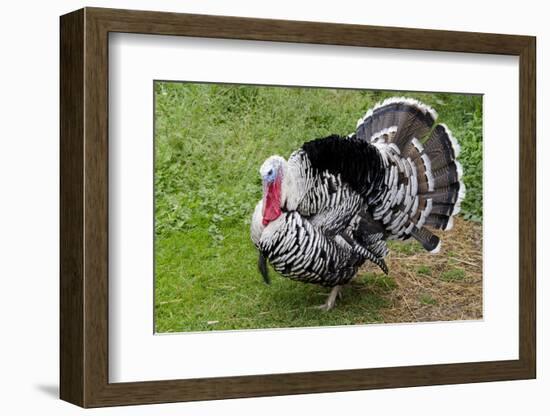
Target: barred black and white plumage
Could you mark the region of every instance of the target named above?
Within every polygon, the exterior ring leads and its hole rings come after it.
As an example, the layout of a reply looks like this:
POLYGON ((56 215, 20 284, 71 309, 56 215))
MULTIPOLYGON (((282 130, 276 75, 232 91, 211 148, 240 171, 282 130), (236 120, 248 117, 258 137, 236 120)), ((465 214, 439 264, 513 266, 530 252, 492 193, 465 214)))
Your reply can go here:
MULTIPOLYGON (((338 236, 334 238, 328 237, 297 212, 293 211, 284 213, 270 224, 257 242, 258 247, 264 257, 270 260, 271 264, 276 271, 291 279, 309 283, 314 283, 330 287, 349 282, 365 260, 364 256, 356 251, 344 238, 338 236)), ((258 209, 262 209, 260 204, 258 209)))
POLYGON ((406 98, 391 98, 377 105, 358 121, 356 131, 348 136, 333 135, 307 142, 286 160, 279 156, 273 156, 266 160, 260 170, 264 185, 264 197, 257 207, 252 220, 251 234, 254 244, 278 272, 291 279, 333 287, 348 283, 363 263, 371 261, 387 272, 384 259, 388 252, 386 240, 415 238, 430 252, 438 253, 441 243, 440 239, 431 229, 450 230, 465 194, 461 166, 457 159, 460 149, 458 143, 444 123, 433 126, 438 115, 433 109, 418 101, 406 98))

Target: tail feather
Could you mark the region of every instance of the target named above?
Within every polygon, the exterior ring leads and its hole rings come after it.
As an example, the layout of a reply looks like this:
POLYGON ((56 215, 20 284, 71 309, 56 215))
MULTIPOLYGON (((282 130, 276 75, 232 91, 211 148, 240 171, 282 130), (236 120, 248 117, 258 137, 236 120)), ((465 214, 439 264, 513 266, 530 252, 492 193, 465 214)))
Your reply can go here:
POLYGON ((420 228, 414 227, 411 232, 411 235, 418 241, 419 241, 426 250, 433 253, 437 253, 440 248, 440 238, 427 229, 423 227, 420 228))
POLYGON ((389 143, 393 143, 401 150, 405 149, 410 141, 414 138, 420 138, 425 136, 429 132, 437 117, 437 113, 430 107, 416 100, 402 97, 395 97, 387 99, 381 103, 376 105, 373 109, 368 111, 364 117, 358 121, 356 132, 357 138, 373 142, 382 139, 389 143))
POLYGON ((426 220, 425 225, 430 226, 437 229, 442 229, 446 230, 451 228, 447 228, 452 217, 448 215, 438 214, 433 212, 433 209, 432 212, 428 217, 426 220))
POLYGON ((432 131, 428 139, 423 145, 422 157, 416 159, 415 162, 420 172, 424 171, 424 176, 419 175, 419 191, 423 197, 431 201, 430 209, 423 223, 417 225, 432 227, 436 229, 449 230, 453 227, 453 218, 460 210, 460 205, 465 195, 465 188, 462 179, 462 165, 456 159, 460 153, 460 146, 445 124, 438 124, 432 131))
POLYGON ((427 197, 431 198, 434 203, 439 203, 455 205, 460 198, 461 183, 453 183, 446 186, 440 187, 433 192, 426 195, 427 197))
POLYGON ((433 130, 429 138, 424 144, 424 153, 429 155, 432 165, 432 169, 436 170, 449 165, 451 163, 457 158, 460 152, 460 146, 447 127, 443 124, 438 124, 433 130))
POLYGON ((462 177, 462 167, 458 161, 451 161, 448 165, 432 171, 434 182, 434 188, 436 189, 443 188, 451 184, 459 183, 462 177))
POLYGON ((457 158, 460 152, 460 146, 446 125, 440 124, 434 126, 437 114, 431 107, 413 99, 398 97, 388 99, 377 105, 358 121, 355 137, 372 143, 388 155, 391 170, 398 164, 399 177, 396 185, 392 184, 388 193, 395 191, 394 186, 404 187, 406 196, 402 200, 396 197, 390 212, 383 204, 374 218, 381 217, 389 232, 395 233, 398 238, 414 237, 429 251, 436 252, 440 245, 440 239, 425 227, 447 230, 451 228, 453 223, 453 216, 459 212, 461 202, 465 195, 465 189, 462 179, 462 167, 457 158))
POLYGON ((431 214, 436 214, 450 216, 452 215, 454 208, 454 204, 438 203, 437 202, 432 204, 432 207, 431 214))

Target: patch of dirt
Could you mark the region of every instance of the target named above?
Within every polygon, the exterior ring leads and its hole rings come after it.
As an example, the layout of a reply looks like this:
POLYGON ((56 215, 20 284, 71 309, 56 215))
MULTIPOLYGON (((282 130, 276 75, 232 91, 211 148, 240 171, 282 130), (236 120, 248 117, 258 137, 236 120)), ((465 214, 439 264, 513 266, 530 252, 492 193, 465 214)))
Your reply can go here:
MULTIPOLYGON (((481 319, 483 311, 482 292, 482 225, 455 217, 454 228, 448 232, 436 231, 442 241, 441 251, 436 254, 427 253, 416 241, 395 242, 390 249, 390 253, 386 259, 389 269, 389 276, 394 279, 397 287, 386 295, 390 306, 379 311, 384 321, 388 323, 463 320, 481 319)), ((369 267, 363 271, 373 271, 369 267)))

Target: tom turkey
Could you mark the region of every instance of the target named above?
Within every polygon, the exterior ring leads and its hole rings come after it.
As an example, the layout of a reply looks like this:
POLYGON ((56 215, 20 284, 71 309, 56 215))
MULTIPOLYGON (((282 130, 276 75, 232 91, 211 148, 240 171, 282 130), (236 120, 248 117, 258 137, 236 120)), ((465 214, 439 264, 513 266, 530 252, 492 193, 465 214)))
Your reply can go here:
POLYGON ((390 98, 370 110, 358 121, 355 133, 343 137, 335 135, 306 142, 286 160, 279 156, 270 156, 259 169, 263 184, 263 199, 256 205, 251 224, 251 238, 260 253, 259 266, 264 279, 269 283, 266 260, 284 277, 308 283, 314 283, 333 288, 323 308, 328 310, 333 307, 341 286, 351 281, 360 266, 369 260, 388 273, 384 259, 388 252, 386 240, 416 238, 428 252, 438 253, 441 239, 429 229, 452 229, 453 217, 460 211, 460 204, 465 195, 461 166, 457 159, 460 147, 445 124, 434 125, 437 115, 432 108, 414 99, 402 98, 390 98))

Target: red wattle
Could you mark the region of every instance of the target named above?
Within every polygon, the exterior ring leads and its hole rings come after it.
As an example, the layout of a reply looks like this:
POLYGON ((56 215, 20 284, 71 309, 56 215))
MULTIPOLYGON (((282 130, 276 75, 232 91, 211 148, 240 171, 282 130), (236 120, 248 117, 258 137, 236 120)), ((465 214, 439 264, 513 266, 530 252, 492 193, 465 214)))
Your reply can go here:
POLYGON ((266 227, 270 222, 275 220, 281 215, 282 211, 280 207, 281 183, 278 179, 272 183, 267 186, 267 190, 264 197, 263 216, 262 224, 266 227))

